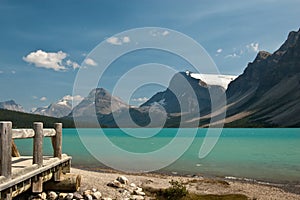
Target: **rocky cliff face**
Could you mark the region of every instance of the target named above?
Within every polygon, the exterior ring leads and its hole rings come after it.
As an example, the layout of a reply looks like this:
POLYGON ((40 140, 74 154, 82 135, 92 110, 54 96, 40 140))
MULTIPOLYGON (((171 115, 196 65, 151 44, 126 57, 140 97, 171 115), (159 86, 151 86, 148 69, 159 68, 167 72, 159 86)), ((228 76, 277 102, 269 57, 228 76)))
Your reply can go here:
POLYGON ((0 109, 10 110, 15 111, 21 112, 25 112, 22 106, 18 104, 13 100, 9 100, 9 101, 0 102, 0 109))
POLYGON ((140 106, 142 107, 151 106, 155 104, 159 104, 161 106, 165 109, 167 113, 188 113, 201 112, 210 110, 211 102, 211 96, 216 99, 220 97, 218 96, 224 95, 225 91, 224 87, 212 85, 211 86, 200 80, 200 81, 189 76, 185 72, 181 72, 174 75, 168 86, 167 90, 160 92, 156 94, 146 102, 140 106))
POLYGON ((251 111, 252 115, 250 120, 260 122, 276 126, 295 126, 300 125, 300 115, 297 114, 300 110, 300 30, 297 32, 294 31, 289 34, 287 39, 283 45, 276 51, 272 54, 264 51, 259 52, 253 63, 249 63, 243 74, 229 84, 227 92, 228 104, 231 104, 228 110, 228 117, 241 112, 251 111))

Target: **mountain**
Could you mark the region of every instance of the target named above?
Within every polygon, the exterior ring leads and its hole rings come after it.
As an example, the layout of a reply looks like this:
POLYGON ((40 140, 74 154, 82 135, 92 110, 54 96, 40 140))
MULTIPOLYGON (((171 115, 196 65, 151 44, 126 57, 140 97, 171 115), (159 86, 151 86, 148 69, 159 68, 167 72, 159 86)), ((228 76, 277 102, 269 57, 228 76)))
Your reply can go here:
POLYGON ((95 113, 100 124, 112 127, 158 127, 162 126, 169 127, 177 127, 180 125, 187 127, 197 124, 202 127, 207 127, 213 119, 213 125, 220 124, 223 114, 226 114, 225 122, 225 126, 230 127, 300 127, 300 121, 300 30, 291 32, 285 42, 278 50, 273 53, 262 51, 259 52, 253 62, 248 64, 242 75, 236 78, 227 76, 221 77, 214 75, 205 76, 188 72, 181 72, 174 75, 169 84, 168 88, 164 91, 157 93, 146 102, 137 108, 129 106, 120 99, 112 96, 105 89, 101 88, 94 89, 79 105, 75 107, 69 117, 76 116, 87 122, 90 116, 95 113), (223 85, 214 82, 218 79, 224 79, 223 85), (211 110, 212 105, 215 105, 213 110, 211 110))
POLYGON ((91 91, 88 96, 83 99, 72 111, 69 116, 80 117, 89 117, 95 113, 95 111, 97 115, 107 115, 111 113, 126 107, 128 107, 129 106, 120 99, 120 98, 112 96, 108 91, 103 88, 96 88, 91 91))
POLYGON ((287 39, 281 47, 272 54, 265 51, 260 51, 253 62, 249 63, 242 75, 230 83, 226 93, 228 99, 227 122, 230 123, 241 123, 237 120, 243 120, 246 126, 248 124, 260 124, 263 126, 274 126, 287 127, 300 126, 300 100, 300 28, 298 32, 294 31, 290 32, 287 39))
POLYGON ((209 113, 211 105, 211 97, 217 101, 225 94, 225 88, 220 85, 210 85, 200 79, 192 78, 191 73, 181 72, 174 75, 170 82, 168 87, 165 91, 159 92, 138 108, 130 106, 122 101, 120 98, 112 96, 109 92, 102 88, 97 88, 92 90, 87 97, 82 100, 72 111, 68 117, 75 117, 79 121, 85 123, 92 121, 92 116, 96 114, 99 123, 109 127, 160 127, 164 126, 169 127, 179 126, 181 119, 188 120, 201 111, 201 113, 209 113))
POLYGON ((73 97, 69 95, 65 96, 60 100, 57 102, 53 103, 46 107, 41 107, 36 109, 31 113, 36 114, 60 118, 69 115, 72 110, 72 103, 73 97))
POLYGON ((155 104, 159 104, 161 106, 165 109, 167 113, 182 113, 206 112, 210 111, 211 103, 211 97, 215 99, 219 99, 219 97, 225 94, 225 88, 220 85, 210 85, 200 79, 193 78, 191 73, 187 72, 181 72, 174 75, 169 84, 168 88, 164 91, 156 94, 146 102, 139 107, 151 106, 155 104))
MULTIPOLYGON (((201 112, 205 113, 209 113, 211 104, 211 95, 216 100, 220 99, 221 96, 225 94, 225 89, 219 85, 208 85, 203 81, 192 77, 190 73, 185 72, 181 72, 174 75, 170 82, 168 87, 165 91, 159 92, 152 97, 138 108, 127 106, 120 109, 107 115, 98 115, 98 121, 102 124, 112 127, 178 127, 180 122, 184 122, 180 125, 187 126, 185 122, 201 112)), ((188 126, 198 126, 198 122, 194 123, 188 123, 188 126)))
POLYGON ((10 110, 14 111, 25 112, 22 106, 18 104, 13 100, 9 100, 9 101, 0 102, 0 109, 10 110))

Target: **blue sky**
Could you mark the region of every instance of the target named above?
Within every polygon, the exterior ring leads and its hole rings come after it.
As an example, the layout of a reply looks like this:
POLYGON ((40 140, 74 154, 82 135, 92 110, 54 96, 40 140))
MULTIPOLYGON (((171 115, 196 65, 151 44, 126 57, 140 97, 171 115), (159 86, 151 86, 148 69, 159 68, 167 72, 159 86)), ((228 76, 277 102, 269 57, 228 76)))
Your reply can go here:
MULTIPOLYGON (((64 96, 72 94, 74 80, 79 69, 77 68, 84 60, 86 55, 101 42, 120 32, 133 28, 148 27, 161 27, 175 30, 183 33, 191 37, 203 46, 216 63, 221 73, 238 75, 242 73, 247 64, 255 58, 258 50, 266 50, 272 52, 282 44, 290 31, 299 29, 300 9, 300 1, 294 0, 279 1, 273 0, 234 1, 236 0, 188 1, 171 0, 161 1, 134 0, 130 1, 117 0, 97 1, 67 1, 63 0, 43 1, 23 1, 0 1, 0 84, 1 90, 0 101, 12 99, 29 110, 33 107, 45 106, 56 101, 64 96), (46 55, 52 58, 51 63, 40 61, 38 55, 46 55)), ((99 85, 111 90, 111 79, 117 80, 120 75, 132 66, 154 61, 172 66, 177 70, 185 70, 185 62, 169 55, 148 50, 144 52, 137 52, 137 55, 118 60, 104 79, 108 79, 99 85)), ((146 87, 134 96, 136 102, 149 98, 155 91, 146 87)))

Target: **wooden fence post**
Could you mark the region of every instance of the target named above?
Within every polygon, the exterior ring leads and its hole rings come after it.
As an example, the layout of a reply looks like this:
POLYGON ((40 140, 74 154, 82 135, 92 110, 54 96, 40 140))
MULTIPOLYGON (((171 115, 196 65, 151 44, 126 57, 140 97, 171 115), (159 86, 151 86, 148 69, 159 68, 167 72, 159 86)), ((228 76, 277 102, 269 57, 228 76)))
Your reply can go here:
MULTIPOLYGON (((56 130, 56 134, 53 138, 52 136, 52 142, 54 153, 54 157, 56 157, 60 159, 62 158, 62 123, 55 123, 54 126, 55 132, 56 130)), ((62 170, 59 166, 56 172, 54 172, 54 177, 53 175, 54 181, 61 181, 62 174, 62 170)))
POLYGON ((35 133, 34 138, 33 156, 33 164, 38 164, 38 165, 40 168, 43 164, 43 123, 39 122, 34 122, 33 127, 35 133))
POLYGON ((12 133, 12 122, 0 122, 0 154, 1 152, 0 159, 0 175, 9 178, 11 178, 11 174, 12 168, 11 170, 12 160, 11 155, 12 133))
POLYGON ((52 141, 54 152, 54 157, 58 157, 60 160, 62 157, 62 123, 55 123, 54 126, 55 132, 56 130, 56 134, 53 138, 52 136, 52 141))
MULTIPOLYGON (((43 123, 39 122, 34 122, 33 127, 35 133, 34 136, 33 156, 33 164, 37 164, 40 167, 42 167, 43 163, 43 123)), ((35 193, 39 193, 43 191, 43 183, 42 176, 36 176, 32 182, 32 192, 35 193)))

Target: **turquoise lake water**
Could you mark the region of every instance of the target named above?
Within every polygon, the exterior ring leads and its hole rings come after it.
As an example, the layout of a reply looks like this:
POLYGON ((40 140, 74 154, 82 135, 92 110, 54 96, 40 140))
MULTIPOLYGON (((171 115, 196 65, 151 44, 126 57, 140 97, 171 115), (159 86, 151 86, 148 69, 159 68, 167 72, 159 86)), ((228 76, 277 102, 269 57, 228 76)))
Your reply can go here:
MULTIPOLYGON (((194 174, 200 174, 225 177, 235 177, 274 182, 279 182, 300 183, 300 129, 254 129, 224 128, 216 145, 209 155, 202 159, 198 158, 199 150, 208 129, 198 129, 197 134, 191 145, 183 155, 177 161, 159 171, 193 175, 194 174)), ((126 134, 119 129, 102 129, 109 140, 115 145, 127 151, 138 153, 142 153, 154 151, 163 147, 169 143, 176 135, 178 129, 137 129, 127 129, 127 131, 134 131, 145 136, 150 135, 154 132, 160 132, 154 136, 149 138, 135 138, 126 134)), ((101 167, 105 166, 88 152, 82 143, 76 129, 63 129, 63 152, 73 156, 72 165, 88 168, 101 167)), ((80 133, 80 136, 84 138, 85 143, 90 147, 94 147, 97 151, 106 153, 114 159, 120 159, 119 156, 107 151, 108 149, 98 144, 97 139, 101 140, 104 135, 99 133, 98 129, 80 129, 84 134, 80 133)), ((15 140, 21 155, 32 155, 32 139, 15 140)), ((44 153, 49 155, 53 154, 50 139, 47 137, 44 141, 44 153)), ((183 146, 191 131, 196 129, 183 129, 185 136, 179 138, 183 146)))

